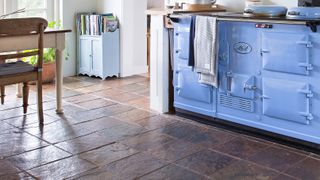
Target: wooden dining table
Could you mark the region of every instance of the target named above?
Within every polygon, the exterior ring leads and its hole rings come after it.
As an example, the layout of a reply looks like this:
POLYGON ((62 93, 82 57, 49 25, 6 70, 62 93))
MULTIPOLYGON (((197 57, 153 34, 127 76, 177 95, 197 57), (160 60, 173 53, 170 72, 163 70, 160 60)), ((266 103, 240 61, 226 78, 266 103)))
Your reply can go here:
MULTIPOLYGON (((55 82, 56 88, 56 112, 60 114, 63 113, 62 101, 63 85, 63 74, 62 70, 63 60, 63 52, 65 49, 65 41, 66 33, 70 33, 72 30, 65 29, 61 30, 51 29, 46 29, 44 37, 44 48, 54 48, 56 53, 56 78, 55 82)), ((0 53, 4 52, 19 51, 31 49, 34 49, 38 47, 38 43, 37 36, 32 36, 20 36, 0 37, 0 53)), ((19 89, 17 95, 22 94, 19 89)))

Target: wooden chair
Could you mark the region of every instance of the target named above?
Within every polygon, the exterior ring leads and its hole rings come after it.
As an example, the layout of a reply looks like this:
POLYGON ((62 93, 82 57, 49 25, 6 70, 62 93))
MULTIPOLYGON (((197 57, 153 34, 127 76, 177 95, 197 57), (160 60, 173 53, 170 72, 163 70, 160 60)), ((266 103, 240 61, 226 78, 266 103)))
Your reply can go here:
POLYGON ((42 92, 42 73, 43 57, 43 53, 44 41, 43 43, 44 31, 49 23, 46 20, 41 18, 22 18, 20 19, 8 19, 0 20, 0 41, 1 43, 1 38, 5 38, 9 36, 38 36, 38 49, 32 52, 27 52, 21 53, 21 51, 17 53, 9 52, 0 54, 0 79, 1 99, 1 103, 4 104, 5 92, 5 86, 8 85, 20 83, 23 83, 23 108, 25 115, 27 112, 29 91, 28 82, 31 81, 37 81, 37 89, 38 111, 39 123, 43 125, 43 115, 42 92), (29 64, 21 61, 11 62, 6 62, 6 60, 13 59, 17 59, 32 56, 38 56, 38 63, 36 67, 29 64))

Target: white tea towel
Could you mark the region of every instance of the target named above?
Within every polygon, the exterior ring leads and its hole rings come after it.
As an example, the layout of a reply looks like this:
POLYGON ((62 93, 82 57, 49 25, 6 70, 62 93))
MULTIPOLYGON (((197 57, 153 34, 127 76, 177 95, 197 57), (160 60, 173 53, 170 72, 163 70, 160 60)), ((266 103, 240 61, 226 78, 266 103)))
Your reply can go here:
POLYGON ((217 18, 213 17, 205 16, 198 16, 196 17, 195 40, 194 45, 195 67, 194 67, 196 72, 200 73, 199 82, 205 84, 211 85, 215 87, 218 87, 217 81, 216 48, 216 44, 217 40, 216 36, 217 30, 216 31, 217 23, 217 18))

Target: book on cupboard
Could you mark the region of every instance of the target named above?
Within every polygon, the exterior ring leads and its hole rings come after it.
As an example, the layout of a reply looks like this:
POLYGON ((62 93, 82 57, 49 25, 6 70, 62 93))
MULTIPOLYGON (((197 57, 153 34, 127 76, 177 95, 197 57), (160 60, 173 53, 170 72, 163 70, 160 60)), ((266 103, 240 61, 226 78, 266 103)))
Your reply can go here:
POLYGON ((102 33, 109 32, 113 32, 118 29, 119 25, 119 23, 117 17, 112 13, 101 14, 93 13, 81 13, 77 15, 77 25, 78 31, 80 35, 101 35, 102 33))

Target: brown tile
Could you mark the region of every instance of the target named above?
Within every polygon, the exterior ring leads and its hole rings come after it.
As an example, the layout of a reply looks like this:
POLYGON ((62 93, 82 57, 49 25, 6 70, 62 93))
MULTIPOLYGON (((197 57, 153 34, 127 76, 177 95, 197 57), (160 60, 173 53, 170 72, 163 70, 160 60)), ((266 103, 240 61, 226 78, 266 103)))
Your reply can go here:
POLYGON ((80 153, 89 151, 106 145, 114 143, 115 142, 111 139, 105 138, 96 133, 92 134, 91 134, 66 141, 56 144, 56 146, 66 151, 75 155, 80 153))
POLYGON ((101 83, 102 84, 95 84, 90 86, 84 87, 77 89, 77 91, 84 93, 89 93, 105 90, 110 89, 111 87, 101 83))
POLYGON ((272 171, 268 169, 265 169, 256 165, 247 162, 241 161, 239 162, 231 165, 222 169, 211 176, 214 179, 234 179, 241 180, 260 179, 271 179, 276 176, 279 175, 274 171, 272 171))
POLYGON ((126 103, 135 99, 137 99, 141 97, 141 96, 131 93, 127 92, 119 94, 116 96, 107 97, 110 99, 117 102, 126 103))
POLYGON ((85 81, 73 81, 75 82, 70 82, 64 83, 64 87, 71 89, 74 89, 75 90, 79 88, 86 87, 93 85, 94 85, 94 83, 85 81))
POLYGON ((92 93, 91 94, 95 96, 105 98, 109 98, 114 96, 118 96, 123 93, 123 91, 116 89, 109 89, 105 90, 92 93))
POLYGON ((267 144, 263 144, 252 140, 247 139, 247 138, 238 137, 222 145, 217 148, 216 149, 221 152, 224 153, 234 156, 238 158, 244 159, 248 159, 250 157, 254 155, 263 149, 267 148, 268 146, 267 144))
POLYGON ((150 95, 150 89, 148 86, 147 88, 140 90, 134 92, 134 93, 142 96, 149 97, 150 95))
POLYGON ((151 130, 159 129, 177 122, 177 120, 171 118, 167 118, 161 115, 156 115, 158 116, 148 117, 150 118, 141 119, 137 121, 136 122, 136 123, 145 128, 151 130))
POLYGON ((81 128, 89 129, 91 133, 106 129, 109 129, 115 126, 125 125, 129 124, 128 123, 115 119, 111 117, 103 117, 98 119, 97 119, 74 125, 75 127, 79 128, 83 127, 81 128))
POLYGON ((40 179, 64 179, 84 172, 96 168, 96 166, 88 162, 77 157, 73 157, 65 159, 42 166, 29 170, 28 173, 29 173, 36 177, 40 179))
POLYGON ((89 94, 80 94, 82 95, 73 96, 68 98, 64 98, 65 101, 75 103, 73 104, 77 104, 83 102, 91 101, 99 98, 94 96, 93 96, 89 94))
POLYGON ((144 153, 140 153, 135 155, 134 155, 115 162, 111 163, 96 170, 91 171, 86 174, 83 174, 82 179, 96 179, 99 177, 103 177, 106 179, 118 179, 124 180, 131 179, 135 179, 143 175, 153 171, 166 165, 168 164, 164 162, 144 153))
POLYGON ((45 111, 45 114, 47 114, 53 117, 60 119, 64 119, 68 118, 75 117, 81 112, 85 111, 87 109, 83 108, 82 108, 78 106, 68 104, 64 104, 63 107, 63 114, 57 114, 55 109, 45 111))
POLYGON ((145 97, 141 97, 134 99, 127 102, 125 102, 137 108, 140 108, 146 110, 150 110, 150 99, 145 97))
POLYGON ((123 145, 119 143, 114 143, 116 144, 113 144, 96 149, 79 155, 80 158, 87 160, 99 166, 102 166, 113 162, 127 157, 135 154, 139 152, 138 151, 130 148, 127 146, 123 145))
POLYGON ((183 167, 187 168, 200 174, 203 174, 209 176, 213 175, 216 172, 232 164, 237 162, 238 160, 210 150, 203 150, 201 151, 196 153, 189 156, 184 159, 177 161, 176 164, 183 167))
POLYGON ((16 167, 12 165, 13 164, 6 160, 0 160, 0 179, 2 179, 1 177, 5 175, 7 175, 16 174, 20 172, 20 170, 16 167))
MULTIPOLYGON (((71 97, 74 96, 80 95, 83 93, 79 92, 75 91, 77 90, 66 89, 68 88, 63 88, 62 93, 62 97, 65 98, 71 97)), ((57 97, 56 96, 56 92, 55 91, 51 91, 45 94, 49 96, 53 98, 57 97)))
POLYGON ((135 83, 134 84, 130 84, 121 86, 118 86, 117 89, 119 89, 125 92, 135 92, 143 90, 149 87, 147 87, 147 86, 135 83))
POLYGON ((201 150, 201 147, 195 145, 191 143, 180 140, 173 140, 175 141, 170 141, 170 142, 149 150, 148 152, 154 156, 158 158, 163 159, 169 162, 173 162, 183 158, 189 155, 197 152, 201 150))
POLYGON ((41 140, 26 133, 19 131, 15 132, 0 135, 0 160, 2 156, 3 157, 6 157, 11 156, 22 153, 26 151, 34 150, 35 149, 49 145, 47 143, 41 140))
POLYGON ((162 146, 167 143, 174 140, 174 139, 166 135, 154 132, 150 132, 137 136, 123 140, 121 143, 138 150, 141 151, 146 151, 157 147, 162 146))
POLYGON ((208 178, 182 168, 174 165, 170 165, 156 171, 146 175, 138 179, 147 180, 151 180, 149 179, 156 180, 164 180, 162 179, 171 180, 201 180, 208 179, 208 178))
POLYGON ((319 160, 312 158, 308 158, 301 162, 300 162, 296 165, 295 165, 286 171, 285 173, 302 179, 306 179, 311 180, 311 179, 318 180, 320 179, 320 160, 319 160))
POLYGON ((306 156, 280 148, 274 147, 270 147, 261 151, 255 155, 250 158, 249 157, 250 161, 260 164, 260 165, 268 167, 276 170, 281 172, 287 169, 293 165, 291 164, 294 164, 305 158, 306 158, 306 156))
POLYGON ((109 106, 117 104, 114 102, 103 99, 97 99, 95 100, 79 103, 77 105, 84 108, 88 110, 91 110, 100 108, 109 106))
POLYGON ((9 161, 13 164, 21 169, 26 170, 27 170, 52 162, 65 158, 70 156, 71 154, 68 153, 57 148, 53 146, 49 146, 39 149, 38 149, 21 154, 8 158, 8 162, 9 161))
POLYGON ((134 110, 129 111, 119 114, 118 114, 114 116, 113 117, 120 120, 128 122, 135 122, 139 120, 152 117, 156 115, 157 114, 151 113, 152 112, 136 109, 132 109, 134 110))

